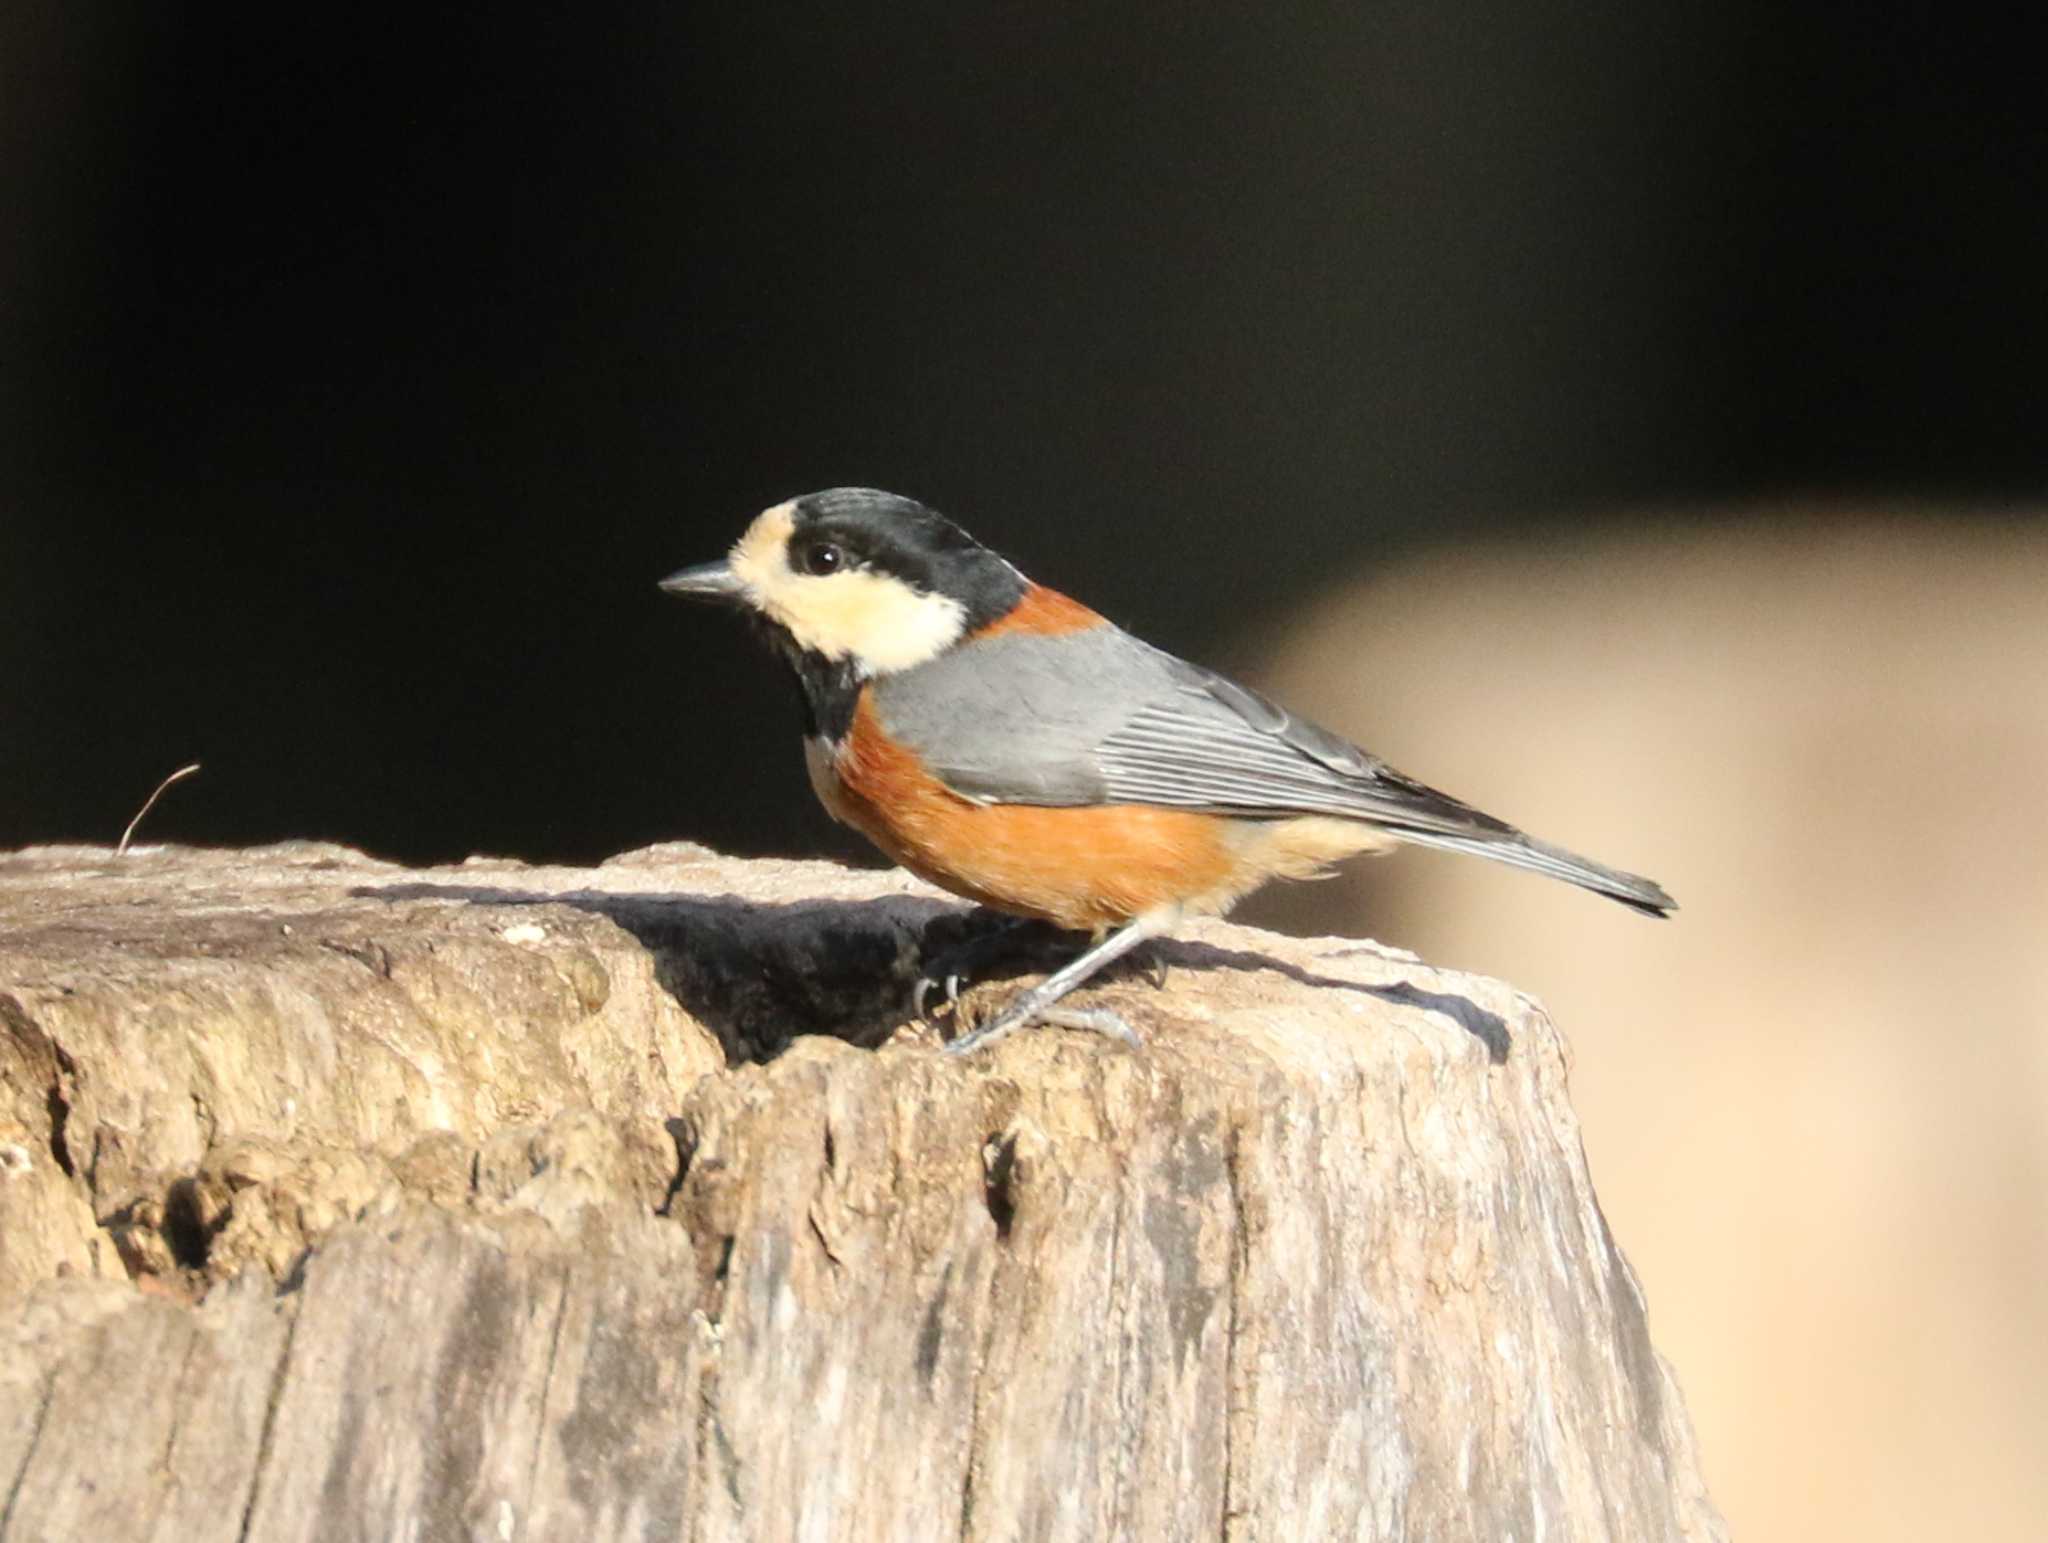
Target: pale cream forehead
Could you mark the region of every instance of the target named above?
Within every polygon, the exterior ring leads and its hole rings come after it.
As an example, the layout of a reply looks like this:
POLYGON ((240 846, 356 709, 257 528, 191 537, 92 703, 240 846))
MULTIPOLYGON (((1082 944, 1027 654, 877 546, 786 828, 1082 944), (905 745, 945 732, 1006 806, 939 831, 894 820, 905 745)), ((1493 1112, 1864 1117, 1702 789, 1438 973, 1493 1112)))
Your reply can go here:
POLYGON ((743 557, 757 564, 773 564, 784 549, 794 530, 796 501, 792 499, 767 508, 753 519, 734 547, 734 558, 743 557))

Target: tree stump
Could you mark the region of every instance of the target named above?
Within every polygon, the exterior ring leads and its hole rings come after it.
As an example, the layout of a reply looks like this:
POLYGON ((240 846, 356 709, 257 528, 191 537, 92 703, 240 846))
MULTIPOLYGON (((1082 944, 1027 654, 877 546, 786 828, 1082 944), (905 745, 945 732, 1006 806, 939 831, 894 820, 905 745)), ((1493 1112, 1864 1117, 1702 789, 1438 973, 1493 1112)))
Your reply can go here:
MULTIPOLYGON (((923 951, 962 934, 962 909, 905 877, 658 847, 582 871, 485 860, 420 871, 297 842, 253 851, 36 849, 0 859, 0 1539, 213 1539, 1720 1538, 1677 1387, 1650 1345, 1641 1291, 1599 1213, 1566 1092, 1567 1050, 1538 1006, 1515 990, 1356 940, 1300 941, 1208 922, 1161 949, 1167 984, 1123 974, 1098 992, 1144 1034, 1140 1052, 1084 1034, 1031 1029, 965 1062, 937 1053, 937 1031, 905 1022, 923 951)), ((984 1012, 1014 981, 969 990, 959 1011, 984 1012)))

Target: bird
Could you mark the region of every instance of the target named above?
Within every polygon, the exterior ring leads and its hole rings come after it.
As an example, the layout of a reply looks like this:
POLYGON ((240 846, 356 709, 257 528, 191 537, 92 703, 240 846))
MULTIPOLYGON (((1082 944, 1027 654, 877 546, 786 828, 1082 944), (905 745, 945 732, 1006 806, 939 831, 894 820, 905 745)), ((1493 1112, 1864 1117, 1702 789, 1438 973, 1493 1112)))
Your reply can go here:
POLYGON ((970 1054, 1033 1022, 1091 1029, 1137 1044, 1121 1015, 1064 1006, 1064 999, 1103 968, 1191 917, 1218 915, 1270 880, 1320 877, 1341 859, 1407 842, 1486 858, 1578 885, 1648 916, 1667 916, 1676 904, 1659 884, 1547 843, 1423 783, 1252 689, 1143 641, 1077 600, 1035 581, 943 514, 907 496, 844 486, 781 501, 754 517, 724 559, 683 569, 658 582, 665 593, 735 607, 787 666, 798 687, 808 780, 827 812, 927 882, 999 912, 1087 935, 1084 951, 945 1048, 970 1054))

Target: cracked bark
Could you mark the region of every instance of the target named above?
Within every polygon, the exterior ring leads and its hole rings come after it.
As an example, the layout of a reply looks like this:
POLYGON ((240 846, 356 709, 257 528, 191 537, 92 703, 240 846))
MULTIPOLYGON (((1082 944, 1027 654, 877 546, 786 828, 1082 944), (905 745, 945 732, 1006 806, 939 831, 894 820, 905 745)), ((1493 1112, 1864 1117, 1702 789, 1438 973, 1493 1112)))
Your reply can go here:
POLYGON ((48 1416, 55 1373, 39 1378, 34 1404, 35 1408, 4 1504, 0 1506, 0 1540, 10 1535, 19 1497, 39 1445, 48 1416))
POLYGON ((1599 1215, 1564 1092, 1564 1048, 1538 1009, 1510 989, 1360 944, 1296 942, 1208 923, 1163 949, 1170 989, 1123 979, 1103 992, 1148 1038, 1138 1055, 1083 1036, 1031 1032, 964 1066, 898 1026, 922 932, 957 933, 959 911, 905 879, 802 864, 741 864, 674 847, 579 871, 480 863, 416 873, 322 846, 237 853, 45 851, 0 860, 0 1141, 31 1160, 0 1169, 0 1537, 314 1538, 334 1533, 572 1539, 1465 1536, 1719 1537, 1676 1386, 1650 1346, 1639 1294, 1599 1215))
POLYGON ((249 1543, 251 1525, 261 1493, 265 1472, 271 1456, 277 1413, 291 1361, 293 1342, 298 1319, 294 1310, 290 1316, 269 1383, 248 1484, 236 1533, 236 1543, 249 1543))

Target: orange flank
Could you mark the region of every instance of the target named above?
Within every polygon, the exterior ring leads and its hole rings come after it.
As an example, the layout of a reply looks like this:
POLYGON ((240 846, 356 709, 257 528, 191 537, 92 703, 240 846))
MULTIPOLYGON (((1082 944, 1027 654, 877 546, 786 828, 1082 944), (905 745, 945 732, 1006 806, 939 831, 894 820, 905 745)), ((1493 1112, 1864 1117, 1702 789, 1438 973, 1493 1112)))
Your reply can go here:
MULTIPOLYGON (((1238 821, 1187 811, 1127 805, 1061 808, 975 803, 951 792, 883 731, 865 690, 837 756, 821 771, 819 793, 834 816, 860 830, 899 864, 943 889, 998 909, 1088 932, 1116 926, 1167 903, 1186 902, 1195 911, 1219 910, 1265 876, 1244 850, 1238 821)), ((1094 616, 1051 591, 1041 591, 1059 603, 1094 616)))
POLYGON ((1028 580, 1028 586, 1021 600, 1007 614, 972 634, 978 640, 1013 633, 1027 633, 1045 636, 1054 636, 1083 631, 1105 624, 1105 617, 1056 590, 1028 580))

